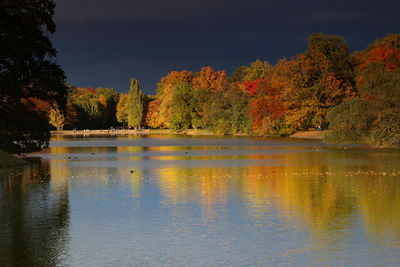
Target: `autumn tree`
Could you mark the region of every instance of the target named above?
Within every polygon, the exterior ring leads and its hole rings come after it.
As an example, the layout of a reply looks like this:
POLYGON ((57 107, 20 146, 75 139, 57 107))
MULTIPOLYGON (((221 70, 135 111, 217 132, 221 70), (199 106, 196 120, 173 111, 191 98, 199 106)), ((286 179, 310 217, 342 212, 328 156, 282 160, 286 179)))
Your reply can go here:
POLYGON ((141 125, 146 126, 148 126, 146 122, 147 114, 149 113, 150 109, 150 103, 157 99, 156 96, 143 94, 143 114, 142 118, 141 125))
POLYGON ((331 133, 327 139, 338 142, 351 141, 365 141, 379 146, 400 147, 400 38, 400 34, 390 34, 387 36, 377 40, 371 45, 357 55, 356 80, 356 86, 359 97, 345 102, 336 108, 332 109, 328 117, 330 124, 331 133))
POLYGON ((171 103, 174 92, 175 86, 180 83, 186 83, 191 84, 192 82, 193 76, 192 72, 185 70, 179 72, 175 71, 170 72, 167 76, 163 77, 158 85, 157 92, 157 98, 163 101, 160 103, 159 112, 158 124, 162 127, 166 127, 170 126, 169 123, 172 112, 171 107, 171 103))
POLYGON ((64 107, 66 97, 65 74, 55 60, 56 52, 50 40, 49 35, 55 32, 55 25, 53 19, 55 4, 53 0, 38 0, 34 1, 22 0, 18 1, 2 0, 0 4, 0 112, 0 149, 11 151, 23 150, 28 151, 37 150, 48 144, 50 138, 48 118, 45 113, 38 111, 34 103, 32 103, 32 97, 48 102, 58 102, 60 109, 64 107))
POLYGON ((143 115, 143 94, 139 87, 139 81, 135 79, 132 78, 131 81, 130 87, 127 107, 128 119, 128 125, 135 128, 136 129, 140 128, 143 115))
POLYGON ((116 110, 116 117, 118 122, 121 123, 122 123, 124 129, 125 129, 128 122, 127 103, 128 103, 129 95, 127 94, 121 93, 119 97, 119 102, 117 103, 116 110))
POLYGON ((145 118, 145 124, 151 128, 160 128, 162 125, 159 119, 160 106, 162 101, 161 99, 157 99, 152 101, 149 103, 148 111, 145 118))
POLYGON ((268 73, 272 71, 273 67, 266 61, 262 61, 258 59, 257 60, 251 63, 250 62, 250 67, 247 68, 244 76, 243 81, 247 81, 262 80, 268 75, 268 73))
POLYGON ((208 89, 212 92, 214 92, 223 91, 226 86, 228 81, 227 79, 227 75, 225 71, 215 71, 210 67, 202 67, 200 72, 193 79, 192 84, 195 89, 201 88, 208 89))
POLYGON ((252 128, 253 132, 263 135, 275 135, 280 134, 284 135, 287 134, 284 129, 283 117, 286 113, 286 109, 282 97, 282 88, 279 87, 279 84, 273 82, 273 78, 271 73, 262 80, 260 80, 245 82, 244 84, 247 90, 251 95, 249 115, 252 120, 252 128))
POLYGON ((321 33, 313 33, 308 39, 308 49, 303 53, 307 59, 311 59, 315 58, 315 51, 317 51, 321 54, 325 56, 330 65, 330 69, 333 74, 337 80, 340 80, 347 85, 354 86, 354 73, 355 61, 354 56, 350 54, 350 51, 347 44, 343 38, 339 36, 333 35, 325 35, 321 33))
POLYGON ((57 128, 57 131, 61 131, 63 128, 65 120, 64 113, 63 115, 57 105, 53 105, 55 106, 50 109, 49 120, 50 124, 57 128))
POLYGON ((279 61, 275 67, 274 76, 275 83, 285 89, 282 92, 282 97, 286 110, 285 120, 291 130, 305 130, 312 128, 325 121, 326 114, 328 109, 339 104, 345 99, 352 96, 352 87, 336 77, 333 71, 329 59, 317 50, 312 51, 312 56, 307 57, 301 54, 289 61, 285 59, 279 61))

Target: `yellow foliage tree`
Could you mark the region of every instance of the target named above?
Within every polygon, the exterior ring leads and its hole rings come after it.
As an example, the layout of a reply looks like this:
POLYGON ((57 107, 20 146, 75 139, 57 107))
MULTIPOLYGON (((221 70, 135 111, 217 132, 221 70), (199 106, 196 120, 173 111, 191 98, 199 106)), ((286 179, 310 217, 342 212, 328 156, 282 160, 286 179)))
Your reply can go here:
POLYGON ((57 130, 57 131, 61 131, 63 129, 65 118, 63 114, 60 111, 57 105, 56 105, 50 109, 49 118, 49 123, 58 129, 57 130))
POLYGON ((121 93, 118 104, 117 104, 116 108, 117 112, 116 113, 116 117, 118 122, 123 124, 123 128, 125 128, 128 121, 127 105, 128 103, 129 95, 127 94, 121 93))

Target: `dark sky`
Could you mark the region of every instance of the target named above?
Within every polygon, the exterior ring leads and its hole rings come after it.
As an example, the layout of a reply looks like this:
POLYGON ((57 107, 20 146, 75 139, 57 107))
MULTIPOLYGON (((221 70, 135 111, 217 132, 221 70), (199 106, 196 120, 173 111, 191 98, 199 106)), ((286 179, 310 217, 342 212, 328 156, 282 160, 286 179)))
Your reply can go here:
POLYGON ((52 38, 58 53, 58 62, 66 72, 68 84, 84 87, 91 86, 96 88, 100 86, 114 88, 119 92, 128 90, 131 76, 138 79, 144 92, 154 94, 158 81, 170 71, 186 69, 198 72, 202 66, 210 66, 217 70, 226 70, 230 75, 239 65, 247 65, 256 59, 266 60, 273 64, 282 57, 291 57, 305 50, 307 45, 307 38, 313 31, 344 36, 352 51, 363 49, 377 38, 387 34, 400 32, 400 1, 396 0, 331 1, 315 0, 302 1, 270 0, 81 0, 56 0, 56 17, 57 31, 52 38))

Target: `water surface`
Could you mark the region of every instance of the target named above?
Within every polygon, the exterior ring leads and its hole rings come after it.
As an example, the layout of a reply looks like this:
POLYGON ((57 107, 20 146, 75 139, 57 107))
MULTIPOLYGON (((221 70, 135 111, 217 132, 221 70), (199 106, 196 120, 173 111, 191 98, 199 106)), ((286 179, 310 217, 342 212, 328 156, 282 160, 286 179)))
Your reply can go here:
POLYGON ((391 266, 400 264, 400 154, 398 150, 376 150, 361 146, 332 146, 313 140, 275 139, 236 137, 131 136, 127 137, 53 137, 50 148, 40 153, 42 161, 23 168, 0 169, 0 266, 24 265, 79 266, 126 266, 155 265, 188 266, 335 265, 391 266))

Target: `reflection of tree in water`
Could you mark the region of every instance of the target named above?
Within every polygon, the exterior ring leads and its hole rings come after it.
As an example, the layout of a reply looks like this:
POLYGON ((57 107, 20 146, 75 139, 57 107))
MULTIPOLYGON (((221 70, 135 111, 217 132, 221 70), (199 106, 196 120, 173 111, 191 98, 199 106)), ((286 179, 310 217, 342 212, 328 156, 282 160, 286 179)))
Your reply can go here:
POLYGON ((281 219, 293 227, 309 227, 314 248, 318 250, 328 249, 332 253, 332 248, 344 243, 351 238, 350 231, 360 221, 364 224, 367 235, 373 236, 368 240, 393 247, 400 247, 400 173, 398 155, 391 153, 373 152, 361 151, 332 151, 328 153, 307 153, 299 155, 285 155, 282 166, 262 167, 252 167, 243 173, 242 189, 244 193, 243 200, 247 205, 249 213, 253 218, 262 221, 264 217, 271 209, 271 203, 275 201, 279 203, 278 209, 281 219))
MULTIPOLYGON (((398 155, 391 153, 375 152, 359 150, 351 151, 335 150, 324 153, 290 153, 282 155, 271 155, 270 158, 282 163, 275 166, 260 166, 224 168, 168 168, 160 169, 159 185, 162 193, 167 199, 167 203, 176 208, 189 202, 197 202, 201 204, 203 217, 215 216, 216 207, 225 206, 227 195, 232 194, 245 204, 247 216, 258 223, 264 223, 272 213, 277 212, 280 219, 289 229, 295 228, 301 231, 309 231, 313 249, 332 252, 332 248, 346 244, 351 238, 352 229, 361 221, 365 227, 365 234, 373 236, 368 240, 382 244, 386 244, 390 247, 400 247, 400 173, 398 155)), ((258 155, 249 155, 250 159, 257 159, 258 155)))
POLYGON ((159 184, 162 194, 167 197, 168 203, 177 206, 193 201, 198 202, 201 206, 202 219, 211 219, 219 216, 218 215, 216 209, 226 208, 228 195, 227 189, 229 180, 225 172, 226 170, 222 168, 177 168, 173 167, 171 168, 160 169, 160 173, 159 184))
MULTIPOLYGON (((69 216, 69 201, 68 190, 63 190, 56 193, 51 193, 51 180, 48 163, 42 162, 23 168, 8 170, 3 170, 0 175, 0 266, 54 266, 59 264, 63 261, 67 251, 69 216)), ((65 187, 69 186, 65 183, 65 187)))

